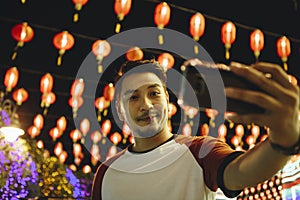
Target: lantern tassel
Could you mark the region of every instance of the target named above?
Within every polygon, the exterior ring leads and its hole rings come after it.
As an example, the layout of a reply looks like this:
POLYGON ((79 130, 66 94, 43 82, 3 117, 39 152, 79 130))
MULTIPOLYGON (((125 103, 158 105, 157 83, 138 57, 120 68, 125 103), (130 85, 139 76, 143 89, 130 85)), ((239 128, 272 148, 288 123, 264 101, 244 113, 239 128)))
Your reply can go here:
POLYGON ((45 109, 44 107, 43 114, 44 116, 47 115, 47 110, 48 112, 47 106, 45 109))
POLYGON ((288 71, 288 66, 286 62, 284 62, 283 65, 285 71, 288 71))
POLYGON ((225 57, 227 61, 230 57, 229 49, 227 47, 225 51, 225 57))
POLYGON ((164 42, 163 35, 159 35, 158 37, 158 41, 161 46, 164 42))
POLYGON ((117 23, 115 29, 115 33, 119 33, 121 28, 121 24, 119 23, 117 23))
POLYGON ((194 48, 194 52, 196 55, 199 54, 199 49, 197 45, 195 45, 194 48))
POLYGON ((78 22, 79 18, 79 14, 77 13, 76 12, 73 16, 73 22, 78 22))
POLYGON ((59 55, 57 59, 57 66, 61 66, 62 60, 62 55, 59 55))
POLYGON ((12 55, 11 60, 15 60, 15 59, 17 55, 17 51, 14 51, 12 55))

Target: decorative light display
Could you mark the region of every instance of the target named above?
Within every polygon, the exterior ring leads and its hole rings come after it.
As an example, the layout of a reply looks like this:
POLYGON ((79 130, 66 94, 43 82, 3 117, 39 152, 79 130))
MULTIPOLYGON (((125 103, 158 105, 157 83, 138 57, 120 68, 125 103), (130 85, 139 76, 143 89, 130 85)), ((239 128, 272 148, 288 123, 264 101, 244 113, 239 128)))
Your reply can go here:
POLYGON ((227 21, 222 25, 221 32, 221 40, 223 43, 225 47, 225 57, 228 61, 229 57, 230 59, 230 55, 229 51, 236 38, 236 29, 235 25, 231 21, 227 21))
MULTIPOLYGON (((203 15, 201 13, 197 12, 191 16, 190 21, 189 31, 195 41, 199 41, 200 37, 204 34, 205 26, 205 19, 203 15)), ((199 53, 199 50, 197 45, 195 45, 194 48, 194 53, 197 54, 199 53)))
POLYGON ((92 51, 93 53, 96 57, 98 64, 98 73, 102 73, 103 70, 102 61, 104 57, 108 56, 111 51, 111 47, 109 43, 105 40, 97 40, 93 43, 92 47, 92 51))
POLYGON ((34 31, 32 27, 28 25, 28 23, 27 22, 23 22, 23 23, 15 25, 12 29, 11 32, 12 37, 18 42, 15 48, 14 47, 14 52, 11 58, 13 60, 16 58, 17 54, 17 50, 25 45, 23 44, 29 42, 33 39, 34 35, 34 31))
POLYGON ((79 108, 83 105, 83 101, 82 95, 84 91, 84 85, 85 87, 84 80, 82 78, 78 78, 73 81, 73 82, 70 89, 70 96, 68 104, 72 107, 73 117, 76 118, 77 116, 77 112, 79 108))
POLYGON ((74 7, 76 12, 73 16, 73 20, 74 22, 78 22, 79 18, 79 13, 82 9, 82 7, 88 3, 88 0, 72 0, 73 4, 75 5, 74 7))
POLYGON ((142 60, 144 56, 144 53, 143 52, 139 47, 135 46, 136 47, 131 47, 131 48, 127 50, 126 55, 126 59, 130 61, 133 61, 142 60))
POLYGON ((12 67, 8 69, 5 74, 4 80, 4 84, 6 88, 6 92, 11 92, 13 88, 17 85, 19 78, 19 72, 17 68, 18 67, 12 67))
MULTIPOLYGON (((158 29, 162 30, 169 22, 170 21, 171 11, 170 6, 165 2, 161 2, 156 5, 154 12, 154 21, 158 29)), ((163 35, 160 34, 158 37, 158 41, 161 46, 164 42, 163 35)))
POLYGON ((115 0, 114 5, 114 11, 117 15, 118 23, 116 24, 115 31, 117 33, 119 33, 121 28, 121 23, 124 19, 125 16, 129 13, 131 8, 132 0, 115 0))
POLYGON ((258 29, 255 29, 255 30, 251 32, 250 37, 250 47, 253 52, 256 59, 257 62, 260 55, 260 53, 264 47, 264 35, 262 31, 258 29))
POLYGON ((160 64, 164 67, 165 71, 166 71, 174 66, 175 62, 175 60, 173 56, 174 55, 169 54, 171 53, 163 52, 165 53, 161 53, 158 57, 157 59, 160 64))
POLYGON ((277 53, 278 55, 281 59, 283 63, 284 70, 287 71, 288 69, 287 61, 289 56, 291 53, 291 49, 290 40, 285 36, 281 36, 281 37, 277 39, 276 48, 277 46, 277 53))
POLYGON ((53 37, 53 44, 55 47, 55 48, 59 50, 59 55, 57 59, 57 66, 61 66, 62 62, 62 58, 66 51, 71 49, 74 46, 75 40, 72 34, 71 34, 67 31, 63 31, 58 33, 53 37))

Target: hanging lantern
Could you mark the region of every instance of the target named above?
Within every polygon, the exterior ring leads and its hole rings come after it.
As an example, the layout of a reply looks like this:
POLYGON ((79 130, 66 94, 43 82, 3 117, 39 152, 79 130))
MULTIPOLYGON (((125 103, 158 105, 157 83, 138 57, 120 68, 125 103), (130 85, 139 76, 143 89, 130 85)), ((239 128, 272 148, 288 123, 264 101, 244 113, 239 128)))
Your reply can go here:
POLYGON ((110 141, 115 145, 117 145, 122 139, 122 137, 120 133, 118 132, 114 132, 114 133, 110 135, 110 141))
POLYGON ((12 95, 12 96, 14 100, 18 106, 21 106, 23 102, 27 101, 28 97, 29 96, 27 91, 23 88, 18 88, 20 89, 15 90, 12 95))
MULTIPOLYGON (((171 11, 170 7, 166 2, 162 2, 158 4, 157 4, 155 8, 154 15, 154 21, 158 29, 162 30, 169 22, 170 21, 171 11)), ((158 38, 159 43, 161 46, 164 42, 163 39, 163 35, 159 35, 158 38)))
POLYGON ((40 82, 40 92, 44 94, 44 93, 48 93, 52 91, 53 85, 53 76, 49 73, 47 73, 41 77, 40 82))
POLYGON ((125 123, 123 123, 122 130, 123 137, 123 141, 122 141, 124 145, 126 142, 127 138, 131 135, 131 131, 127 124, 125 123))
POLYGON ((88 165, 84 165, 82 169, 82 171, 84 174, 88 174, 88 173, 92 172, 92 170, 90 166, 88 165))
POLYGON ((279 57, 280 57, 282 61, 284 66, 284 70, 287 71, 288 69, 287 63, 288 57, 289 56, 291 52, 291 48, 289 39, 285 36, 280 37, 277 41, 277 53, 279 57))
POLYGON ((63 144, 61 142, 57 142, 54 147, 54 153, 57 157, 58 156, 63 152, 63 144))
POLYGON ((134 46, 136 47, 131 47, 131 48, 127 50, 126 55, 126 59, 130 61, 134 61, 141 60, 143 59, 144 55, 143 51, 138 47, 134 46))
POLYGON ((76 11, 76 12, 73 16, 73 21, 76 22, 79 20, 79 13, 82 9, 83 6, 88 3, 88 0, 72 0, 72 1, 75 5, 74 7, 76 11))
POLYGON ((106 101, 104 96, 100 96, 102 97, 98 97, 94 102, 95 107, 98 109, 98 121, 101 121, 101 113, 105 110, 107 109, 110 104, 108 101, 106 101))
POLYGON ((131 8, 132 0, 115 0, 114 7, 114 12, 117 14, 117 18, 119 22, 117 23, 115 28, 115 32, 118 33, 120 32, 121 26, 120 22, 123 21, 125 16, 129 13, 131 8))
POLYGON ((95 131, 93 131, 90 136, 90 137, 94 144, 95 144, 101 141, 102 137, 101 133, 97 130, 95 131))
POLYGON ((38 140, 36 143, 36 145, 39 149, 43 149, 44 147, 44 142, 42 140, 38 140))
POLYGON ((93 144, 90 151, 91 155, 91 162, 93 166, 96 166, 98 162, 99 160, 100 162, 101 157, 100 153, 100 149, 98 145, 93 144))
POLYGON ((185 135, 190 136, 192 133, 192 128, 190 124, 188 123, 187 123, 183 125, 182 130, 182 134, 185 135))
POLYGON ((73 97, 77 97, 82 96, 84 89, 84 80, 81 78, 74 80, 74 82, 72 84, 70 91, 70 95, 73 97))
POLYGON ((56 126, 59 130, 60 132, 64 132, 66 130, 67 122, 66 117, 64 116, 62 116, 58 118, 56 122, 56 126))
POLYGON ((94 55, 95 55, 98 62, 98 73, 102 73, 103 70, 102 61, 104 57, 108 56, 111 51, 111 47, 109 43, 105 40, 97 40, 93 43, 92 47, 92 51, 94 55))
POLYGON ((264 36, 262 31, 258 29, 254 30, 250 35, 250 45, 251 49, 254 53, 256 60, 257 62, 258 60, 258 56, 259 58, 260 53, 264 46, 264 36))
POLYGON ((57 61, 57 65, 60 66, 62 61, 62 57, 65 53, 66 51, 70 49, 74 46, 75 40, 72 34, 71 34, 67 31, 63 31, 61 32, 56 34, 53 38, 53 43, 55 47, 55 48, 59 50, 59 55, 57 61))
POLYGON ((221 39, 223 43, 225 46, 225 58, 228 60, 230 56, 229 51, 229 50, 231 47, 236 38, 236 28, 234 24, 232 22, 228 21, 222 25, 221 32, 221 39))
POLYGON ((70 97, 68 103, 71 108, 72 106, 73 117, 76 118, 77 116, 78 108, 80 108, 83 104, 83 98, 80 96, 76 96, 78 97, 70 97))
POLYGON ((221 124, 218 129, 218 138, 223 139, 221 140, 226 140, 225 137, 226 139, 227 132, 227 128, 225 124, 221 124))
POLYGON ((106 85, 103 90, 103 95, 106 101, 111 102, 113 100, 114 96, 115 89, 113 83, 110 83, 106 85))
POLYGON ((118 150, 117 152, 117 146, 116 145, 112 145, 108 150, 107 157, 106 155, 106 160, 107 160, 113 156, 117 154, 118 150))
MULTIPOLYGON (((193 14, 190 19, 190 30, 189 28, 190 33, 195 41, 198 41, 203 34, 204 34, 205 24, 205 19, 203 15, 201 13, 197 12, 198 13, 193 14)), ((197 54, 199 53, 199 50, 197 45, 195 45, 194 48, 194 53, 197 54)))
POLYGON ((235 135, 241 138, 244 136, 244 126, 240 124, 238 124, 235 129, 235 135))
POLYGON ((84 137, 85 136, 87 135, 87 134, 90 130, 90 121, 86 118, 84 118, 80 123, 80 130, 84 137))
POLYGON ((21 0, 21 3, 24 4, 26 3, 26 0, 21 0))
POLYGON ((253 125, 251 129, 251 134, 256 138, 258 138, 260 134, 260 127, 257 125, 253 125))
POLYGON ((6 71, 4 80, 4 84, 6 88, 6 92, 11 92, 12 89, 17 85, 19 77, 19 73, 17 68, 16 67, 12 67, 10 68, 6 71))
POLYGON ((40 134, 40 130, 36 127, 37 126, 31 125, 27 130, 28 133, 32 139, 33 139, 39 135, 40 134))
POLYGON ((69 135, 73 142, 74 143, 81 139, 82 135, 80 131, 77 129, 75 129, 69 132, 71 133, 69 135))
POLYGON ((43 106, 44 110, 43 114, 45 115, 47 114, 47 110, 50 106, 51 105, 56 101, 56 95, 52 92, 42 95, 41 106, 42 108, 43 106))
POLYGON ((290 74, 288 74, 288 79, 291 84, 297 86, 298 82, 297 78, 294 76, 290 74))
POLYGON ((101 125, 101 131, 104 138, 103 137, 102 143, 105 144, 106 142, 105 138, 106 138, 109 133, 111 129, 111 127, 112 125, 110 120, 108 119, 107 119, 103 121, 101 125))
POLYGON ((166 71, 174 66, 175 60, 173 56, 174 55, 172 55, 169 53, 163 53, 159 55, 158 58, 158 62, 164 67, 165 71, 166 71))
POLYGON ((58 157, 59 161, 61 164, 65 163, 66 160, 68 156, 68 153, 66 151, 62 151, 62 152, 58 157))
POLYGON ((201 134, 202 136, 206 136, 209 135, 209 125, 206 123, 204 123, 201 127, 201 134))
POLYGON ((73 153, 74 157, 81 157, 82 155, 82 146, 79 144, 78 143, 74 143, 73 146, 73 153))
POLYGON ((56 127, 52 128, 51 128, 49 132, 49 134, 53 141, 56 141, 60 136, 61 138, 61 135, 59 129, 56 127))
POLYGON ((34 31, 31 26, 29 26, 27 22, 23 22, 23 23, 15 25, 12 29, 11 32, 12 37, 18 42, 15 48, 14 47, 14 52, 11 58, 13 60, 16 58, 17 54, 18 47, 19 48, 20 48, 24 46, 24 43, 29 42, 33 39, 34 35, 34 31))
POLYGON ((33 122, 34 126, 38 128, 40 131, 44 126, 44 117, 40 114, 38 114, 34 117, 33 122))

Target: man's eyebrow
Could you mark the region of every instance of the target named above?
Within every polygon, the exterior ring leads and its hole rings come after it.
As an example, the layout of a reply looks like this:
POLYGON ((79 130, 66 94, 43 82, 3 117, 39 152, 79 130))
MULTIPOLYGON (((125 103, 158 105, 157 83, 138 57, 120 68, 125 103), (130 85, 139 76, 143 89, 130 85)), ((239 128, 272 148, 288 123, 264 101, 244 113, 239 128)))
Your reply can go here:
MULTIPOLYGON (((125 90, 124 96, 131 94, 132 94, 138 91, 138 89, 134 90, 130 90, 130 89, 126 91, 125 90)), ((148 89, 157 87, 161 87, 161 85, 157 83, 155 83, 150 85, 146 88, 148 89)))

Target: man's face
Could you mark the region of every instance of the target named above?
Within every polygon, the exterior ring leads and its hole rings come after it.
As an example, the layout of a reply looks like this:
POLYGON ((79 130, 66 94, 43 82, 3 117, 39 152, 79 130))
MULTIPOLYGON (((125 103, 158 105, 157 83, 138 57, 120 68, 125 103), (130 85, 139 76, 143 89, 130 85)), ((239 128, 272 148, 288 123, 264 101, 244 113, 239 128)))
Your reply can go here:
POLYGON ((161 131, 167 128, 168 112, 168 106, 169 98, 168 94, 162 84, 161 80, 154 74, 150 72, 141 72, 143 73, 132 74, 125 77, 123 81, 121 86, 120 99, 117 105, 119 108, 119 114, 124 121, 125 121, 135 137, 151 137, 155 135, 161 131))

